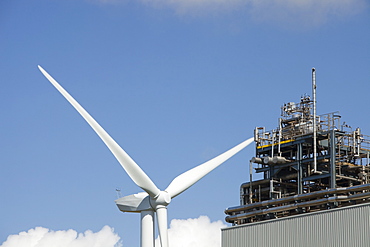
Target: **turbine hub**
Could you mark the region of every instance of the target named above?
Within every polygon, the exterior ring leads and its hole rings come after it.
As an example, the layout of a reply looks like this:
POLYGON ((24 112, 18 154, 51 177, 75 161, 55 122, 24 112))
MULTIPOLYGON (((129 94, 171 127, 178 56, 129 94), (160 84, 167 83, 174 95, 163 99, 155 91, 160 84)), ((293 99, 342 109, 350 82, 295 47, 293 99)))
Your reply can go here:
POLYGON ((160 192, 155 198, 151 198, 150 203, 153 208, 157 208, 159 206, 164 206, 164 207, 170 204, 171 200, 171 198, 168 192, 164 191, 160 191, 160 192))

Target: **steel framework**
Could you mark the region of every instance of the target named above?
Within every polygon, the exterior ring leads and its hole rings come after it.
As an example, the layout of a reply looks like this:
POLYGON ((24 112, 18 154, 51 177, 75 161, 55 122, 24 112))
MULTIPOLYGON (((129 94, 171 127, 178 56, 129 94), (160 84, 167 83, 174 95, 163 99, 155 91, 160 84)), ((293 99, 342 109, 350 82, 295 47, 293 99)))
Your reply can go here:
POLYGON ((299 103, 290 102, 282 106, 278 126, 275 130, 266 131, 264 127, 255 128, 254 138, 256 149, 255 155, 250 162, 250 170, 255 169, 256 173, 263 173, 263 179, 253 181, 251 172, 250 181, 242 184, 240 190, 240 206, 228 208, 225 212, 227 222, 237 225, 292 215, 362 203, 370 201, 370 168, 369 164, 370 148, 370 137, 362 134, 360 128, 353 129, 345 123, 341 123, 341 117, 339 112, 335 112, 317 116, 315 110, 315 101, 308 96, 302 96, 299 103))

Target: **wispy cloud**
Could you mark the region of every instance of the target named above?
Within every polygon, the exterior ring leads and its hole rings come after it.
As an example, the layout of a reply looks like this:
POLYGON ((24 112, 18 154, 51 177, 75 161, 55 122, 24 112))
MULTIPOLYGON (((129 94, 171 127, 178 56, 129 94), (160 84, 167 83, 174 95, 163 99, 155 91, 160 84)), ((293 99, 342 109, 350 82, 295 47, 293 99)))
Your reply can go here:
MULTIPOLYGON (((354 15, 366 9, 369 5, 368 0, 131 0, 155 8, 164 8, 169 9, 182 16, 193 15, 199 16, 213 14, 220 14, 233 12, 240 12, 245 15, 245 19, 250 19, 258 22, 277 23, 287 25, 317 26, 322 24, 333 18, 339 18, 354 15)), ((103 3, 126 3, 130 0, 94 0, 103 3)))
POLYGON ((289 25, 302 25, 308 27, 318 26, 332 19, 350 16, 362 12, 369 4, 364 0, 320 0, 322 1, 314 0, 302 0, 298 1, 294 0, 249 0, 249 15, 255 20, 263 22, 276 22, 289 25))
POLYGON ((167 7, 173 9, 177 14, 184 15, 202 15, 212 13, 232 11, 233 10, 238 9, 238 7, 245 6, 246 1, 240 0, 138 0, 143 3, 155 7, 160 8, 167 7))

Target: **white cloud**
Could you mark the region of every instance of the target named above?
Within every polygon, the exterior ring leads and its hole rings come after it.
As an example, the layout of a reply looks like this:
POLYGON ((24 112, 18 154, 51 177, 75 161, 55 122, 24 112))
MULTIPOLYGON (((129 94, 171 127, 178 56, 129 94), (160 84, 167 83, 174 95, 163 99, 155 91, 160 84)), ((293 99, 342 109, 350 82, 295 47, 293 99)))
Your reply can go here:
MULTIPOLYGON (((169 245, 172 247, 221 247, 221 233, 220 229, 227 226, 220 221, 211 222, 207 216, 200 216, 199 218, 182 220, 176 219, 172 220, 168 231, 169 239, 169 245)), ((160 246, 159 237, 156 240, 156 247, 160 246)))
MULTIPOLYGON (((78 233, 74 230, 65 230, 55 231, 41 227, 37 227, 26 232, 21 232, 15 235, 10 235, 4 243, 0 247, 123 247, 119 237, 110 226, 105 226, 98 232, 94 233, 89 230, 84 233, 78 233)), ((220 221, 211 222, 207 216, 200 216, 199 218, 182 220, 176 219, 172 220, 168 231, 170 246, 173 247, 221 247, 221 233, 220 228, 227 226, 220 221)), ((160 246, 159 239, 156 239, 156 246, 160 246)))
POLYGON ((0 247, 121 247, 120 237, 116 234, 115 234, 113 229, 105 225, 99 232, 94 233, 89 230, 84 233, 78 233, 73 230, 67 230, 53 231, 42 227, 38 227, 31 229, 26 232, 21 232, 16 235, 10 235, 7 239, 0 247))

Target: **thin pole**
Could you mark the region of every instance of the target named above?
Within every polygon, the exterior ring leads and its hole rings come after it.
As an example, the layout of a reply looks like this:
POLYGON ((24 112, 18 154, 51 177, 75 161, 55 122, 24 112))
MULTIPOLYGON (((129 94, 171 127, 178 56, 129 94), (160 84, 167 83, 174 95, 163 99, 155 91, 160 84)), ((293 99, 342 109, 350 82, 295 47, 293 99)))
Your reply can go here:
POLYGON ((313 103, 313 163, 313 169, 315 174, 317 171, 317 144, 316 146, 317 138, 316 131, 317 133, 316 112, 316 81, 315 68, 312 68, 312 85, 313 103))

